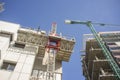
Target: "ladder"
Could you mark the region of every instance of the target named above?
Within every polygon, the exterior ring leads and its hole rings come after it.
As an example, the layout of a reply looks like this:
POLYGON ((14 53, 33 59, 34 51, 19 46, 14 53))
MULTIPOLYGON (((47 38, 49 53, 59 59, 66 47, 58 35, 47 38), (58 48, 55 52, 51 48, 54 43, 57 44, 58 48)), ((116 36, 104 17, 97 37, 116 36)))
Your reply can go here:
POLYGON ((46 80, 55 80, 55 62, 56 50, 54 48, 50 48, 48 55, 47 64, 47 73, 46 80))

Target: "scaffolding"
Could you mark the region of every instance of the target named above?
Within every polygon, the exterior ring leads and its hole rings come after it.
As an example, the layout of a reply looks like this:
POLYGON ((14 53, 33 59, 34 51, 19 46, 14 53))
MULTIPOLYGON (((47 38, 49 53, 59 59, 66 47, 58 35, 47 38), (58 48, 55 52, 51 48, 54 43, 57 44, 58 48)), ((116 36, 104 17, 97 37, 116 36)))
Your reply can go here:
MULTIPOLYGON (((72 36, 62 36, 62 34, 56 34, 56 24, 54 23, 55 24, 51 26, 53 26, 51 32, 49 34, 45 34, 47 33, 43 31, 40 31, 32 29, 21 28, 18 30, 18 34, 17 41, 15 41, 19 43, 26 44, 36 46, 38 46, 38 52, 36 53, 36 57, 35 64, 34 64, 30 80, 57 80, 57 77, 55 77, 59 74, 62 75, 62 67, 61 69, 62 65, 61 62, 64 61, 68 62, 70 58, 72 51, 73 53, 73 49, 75 42, 75 38, 72 36), (37 66, 39 65, 40 67, 37 66)), ((59 78, 58 80, 60 80, 59 78)))

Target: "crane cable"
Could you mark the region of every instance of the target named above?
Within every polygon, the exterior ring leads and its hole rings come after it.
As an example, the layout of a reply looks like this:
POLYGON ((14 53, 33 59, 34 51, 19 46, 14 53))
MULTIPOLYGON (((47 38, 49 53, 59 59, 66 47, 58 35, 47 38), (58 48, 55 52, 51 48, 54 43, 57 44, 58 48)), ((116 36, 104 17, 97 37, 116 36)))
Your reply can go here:
POLYGON ((89 23, 90 21, 92 25, 93 24, 103 26, 115 27, 120 27, 120 25, 113 24, 109 24, 99 23, 92 23, 90 20, 89 23))

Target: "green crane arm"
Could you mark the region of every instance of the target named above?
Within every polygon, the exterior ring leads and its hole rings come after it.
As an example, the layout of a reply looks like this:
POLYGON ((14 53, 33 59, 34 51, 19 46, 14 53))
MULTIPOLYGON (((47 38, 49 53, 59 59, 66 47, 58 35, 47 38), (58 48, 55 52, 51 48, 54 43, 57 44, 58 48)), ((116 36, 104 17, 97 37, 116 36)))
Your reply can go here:
MULTIPOLYGON (((77 21, 65 20, 65 23, 68 24, 86 24, 90 29, 98 43, 102 50, 104 55, 108 61, 108 62, 110 65, 110 66, 112 69, 115 75, 116 79, 116 80, 120 80, 120 69, 117 63, 116 63, 108 49, 106 47, 104 43, 100 37, 97 33, 92 24, 101 25, 101 26, 108 25, 112 25, 110 24, 94 23, 90 22, 92 21, 86 21, 88 22, 84 21, 86 22, 77 21)), ((116 26, 117 25, 114 25, 112 24, 114 26, 116 26)), ((117 27, 118 26, 119 26, 118 24, 117 27)))
POLYGON ((102 50, 104 54, 104 55, 108 61, 108 62, 110 65, 112 69, 113 70, 116 77, 116 80, 120 80, 120 69, 117 63, 116 63, 108 49, 106 47, 104 43, 101 39, 99 35, 98 35, 91 22, 89 21, 86 23, 87 25, 90 29, 98 43, 102 50))

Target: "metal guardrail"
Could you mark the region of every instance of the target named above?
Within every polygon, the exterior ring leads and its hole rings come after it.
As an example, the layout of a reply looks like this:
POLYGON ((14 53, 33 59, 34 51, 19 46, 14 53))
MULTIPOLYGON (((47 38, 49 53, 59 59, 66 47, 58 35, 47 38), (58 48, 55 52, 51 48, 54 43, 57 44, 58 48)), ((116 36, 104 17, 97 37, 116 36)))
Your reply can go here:
MULTIPOLYGON (((48 35, 52 36, 54 35, 50 35, 52 34, 50 32, 46 33, 45 31, 38 29, 40 28, 36 29, 31 27, 27 27, 23 26, 22 25, 21 30, 25 29, 23 30, 28 30, 32 32, 39 33, 40 32, 46 35, 46 36, 50 36, 48 35)), ((56 34, 53 36, 57 37, 67 40, 76 42, 75 41, 75 37, 70 35, 62 35, 62 33, 58 34, 56 34)))

